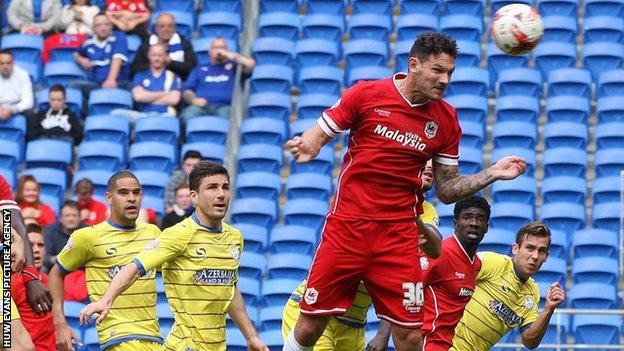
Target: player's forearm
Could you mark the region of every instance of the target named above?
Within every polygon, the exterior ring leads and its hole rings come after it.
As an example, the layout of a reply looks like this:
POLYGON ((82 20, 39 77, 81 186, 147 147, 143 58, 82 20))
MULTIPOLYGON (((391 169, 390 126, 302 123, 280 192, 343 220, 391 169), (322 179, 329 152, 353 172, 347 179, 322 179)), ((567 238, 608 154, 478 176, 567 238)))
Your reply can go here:
POLYGON ((109 305, 111 305, 117 297, 128 289, 139 277, 139 271, 137 265, 134 263, 130 263, 123 267, 115 276, 111 282, 109 287, 101 298, 100 301, 101 301, 109 305))
POLYGON ((320 151, 321 148, 332 140, 332 137, 328 136, 321 128, 317 123, 314 126, 303 133, 301 137, 303 140, 305 145, 310 148, 311 152, 316 156, 320 151))
POLYGON ((473 175, 467 176, 459 174, 457 166, 449 166, 436 163, 434 167, 434 175, 436 194, 441 201, 446 204, 454 203, 461 199, 469 196, 479 191, 496 180, 496 179, 489 168, 473 175))
POLYGON ((419 233, 422 234, 426 241, 420 247, 427 256, 431 258, 436 258, 440 256, 442 248, 441 247, 441 241, 437 233, 433 230, 424 224, 421 219, 417 216, 416 221, 418 227, 419 233))
POLYGON ((547 329, 549 321, 553 314, 554 310, 545 307, 538 316, 537 320, 527 329, 522 333, 522 341, 525 347, 530 349, 534 349, 539 346, 544 335, 547 329))
POLYGON ((243 298, 237 286, 236 289, 235 294, 229 308, 228 313, 232 319, 234 321, 245 338, 247 340, 258 336, 257 332, 248 316, 245 306, 243 298))
POLYGON ((390 323, 385 320, 380 319, 379 328, 377 333, 376 336, 385 339, 387 344, 389 339, 391 330, 391 326, 390 323))
POLYGON ((55 326, 63 325, 67 323, 65 317, 63 308, 64 294, 64 283, 65 273, 59 269, 59 267, 55 265, 52 269, 48 275, 48 285, 52 298, 53 303, 52 308, 53 319, 55 326))

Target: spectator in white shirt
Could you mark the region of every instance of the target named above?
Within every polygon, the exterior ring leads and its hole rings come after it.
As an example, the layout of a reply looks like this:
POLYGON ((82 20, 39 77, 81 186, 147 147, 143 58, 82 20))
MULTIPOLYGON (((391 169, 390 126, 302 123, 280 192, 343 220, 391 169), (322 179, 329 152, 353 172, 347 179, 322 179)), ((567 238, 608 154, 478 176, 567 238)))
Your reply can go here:
POLYGON ((15 66, 13 58, 12 52, 7 50, 0 50, 0 93, 0 120, 7 120, 17 114, 31 115, 33 106, 33 87, 28 73, 19 67, 15 66))

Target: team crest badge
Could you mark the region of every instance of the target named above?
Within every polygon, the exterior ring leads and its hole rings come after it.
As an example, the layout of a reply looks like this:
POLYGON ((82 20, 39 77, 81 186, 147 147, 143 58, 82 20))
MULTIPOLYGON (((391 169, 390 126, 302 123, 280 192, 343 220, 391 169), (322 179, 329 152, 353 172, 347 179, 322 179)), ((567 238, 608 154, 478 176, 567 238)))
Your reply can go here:
POLYGON ((526 309, 530 309, 534 306, 534 302, 532 298, 533 297, 527 296, 524 301, 524 305, 526 309))
POLYGON ((223 67, 227 70, 231 70, 233 68, 233 64, 232 63, 228 63, 223 67))
POLYGON ((429 265, 429 262, 427 257, 420 257, 420 264, 421 270, 425 270, 428 269, 429 265))
POLYGON ((63 248, 62 251, 70 251, 73 247, 73 242, 70 240, 68 240, 66 244, 63 248))
POLYGON ((435 122, 431 121, 429 121, 425 124, 425 128, 424 131, 427 138, 430 139, 434 138, 436 135, 438 130, 438 126, 435 122))
POLYGON ((314 304, 317 300, 318 296, 318 292, 316 289, 312 288, 308 288, 305 293, 304 298, 307 304, 310 305, 314 304))
POLYGON ((154 239, 153 241, 147 244, 145 248, 146 250, 150 250, 155 249, 159 247, 159 241, 158 239, 154 239))
POLYGON ((240 251, 239 251, 238 247, 232 247, 230 250, 233 258, 236 260, 239 260, 240 255, 240 251))

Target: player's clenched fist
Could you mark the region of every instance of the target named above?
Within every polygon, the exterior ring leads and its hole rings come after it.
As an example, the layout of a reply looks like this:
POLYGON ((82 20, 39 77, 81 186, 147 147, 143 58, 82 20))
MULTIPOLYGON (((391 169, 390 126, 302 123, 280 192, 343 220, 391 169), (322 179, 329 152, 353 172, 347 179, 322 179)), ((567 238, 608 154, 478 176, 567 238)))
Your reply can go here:
POLYGON ((565 291, 558 282, 554 282, 549 288, 546 299, 545 303, 545 307, 553 310, 561 304, 565 299, 565 291))
POLYGON ((313 159, 316 155, 306 143, 305 143, 303 137, 295 136, 286 143, 286 146, 291 149, 289 150, 294 157, 295 161, 299 163, 303 163, 308 162, 313 159))
POLYGON ((257 337, 251 338, 248 342, 248 351, 270 351, 268 347, 266 345, 260 338, 256 336, 257 337))

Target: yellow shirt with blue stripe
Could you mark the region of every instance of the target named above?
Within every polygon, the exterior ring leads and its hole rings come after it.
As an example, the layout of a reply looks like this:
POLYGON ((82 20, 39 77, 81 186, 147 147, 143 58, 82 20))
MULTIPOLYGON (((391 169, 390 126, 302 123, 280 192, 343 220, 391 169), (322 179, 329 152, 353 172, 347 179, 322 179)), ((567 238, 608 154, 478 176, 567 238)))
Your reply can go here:
POLYGON ((174 316, 174 324, 165 342, 164 350, 208 350, 213 351, 226 350, 225 333, 227 313, 234 295, 239 276, 238 272, 240 256, 243 250, 243 237, 237 229, 225 223, 219 228, 211 228, 201 223, 197 216, 194 214, 181 222, 164 230, 162 234, 133 260, 139 268, 140 274, 162 265, 162 274, 166 295, 174 316))
MULTIPOLYGON (((74 231, 67 243, 57 257, 57 265, 63 272, 70 272, 82 267, 86 267, 86 278, 89 297, 92 302, 98 301, 108 288, 113 277, 143 249, 161 234, 159 228, 149 223, 138 222, 132 227, 124 227, 114 223, 110 219, 101 223, 74 231)), ((156 296, 155 269, 151 271, 136 282, 115 300, 107 317, 97 325, 98 335, 102 349, 130 340, 147 340, 159 343, 163 342, 159 329, 156 313, 156 296)))
POLYGON ((522 281, 518 276, 514 268, 512 259, 507 256, 492 252, 483 252, 478 254, 482 261, 482 267, 477 276, 477 284, 473 295, 466 307, 463 316, 455 330, 455 336, 450 351, 484 351, 489 350, 499 341, 501 337, 512 329, 518 327, 523 331, 528 328, 537 320, 538 314, 539 289, 532 277, 522 281))

